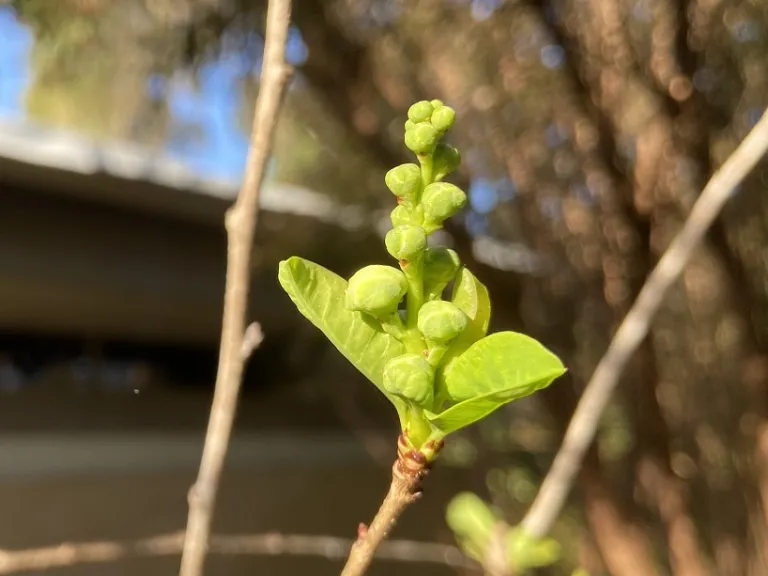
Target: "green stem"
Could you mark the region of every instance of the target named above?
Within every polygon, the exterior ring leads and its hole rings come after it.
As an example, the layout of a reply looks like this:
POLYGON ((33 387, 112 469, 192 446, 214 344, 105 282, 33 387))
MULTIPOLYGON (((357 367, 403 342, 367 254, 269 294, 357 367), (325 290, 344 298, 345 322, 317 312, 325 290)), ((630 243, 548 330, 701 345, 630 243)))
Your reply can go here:
POLYGON ((434 160, 433 153, 425 155, 419 155, 418 158, 421 166, 422 182, 422 193, 424 188, 433 182, 433 174, 434 160))
POLYGON ((423 263, 420 257, 410 262, 403 268, 408 284, 408 290, 406 300, 407 309, 406 320, 406 330, 413 330, 417 328, 418 313, 424 302, 423 283, 423 263))
POLYGON ((406 427, 408 441, 418 450, 432 435, 433 431, 431 426, 423 414, 423 410, 419 407, 413 405, 408 408, 407 424, 406 427))
POLYGON ((391 317, 381 321, 381 325, 384 332, 401 341, 407 338, 405 327, 398 313, 396 313, 391 317))
POLYGON ((448 348, 447 346, 435 345, 430 348, 427 358, 428 362, 435 368, 439 365, 444 355, 448 348))

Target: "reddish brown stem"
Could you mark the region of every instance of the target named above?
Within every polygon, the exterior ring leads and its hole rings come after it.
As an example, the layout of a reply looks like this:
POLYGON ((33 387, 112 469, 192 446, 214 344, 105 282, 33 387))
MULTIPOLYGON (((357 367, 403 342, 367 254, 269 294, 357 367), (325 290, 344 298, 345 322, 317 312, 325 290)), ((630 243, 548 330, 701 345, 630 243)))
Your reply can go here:
POLYGON ((340 576, 359 576, 364 574, 372 563, 376 550, 389 534, 405 509, 421 496, 421 482, 429 470, 429 463, 425 455, 417 450, 410 449, 404 436, 400 436, 398 443, 398 457, 393 466, 392 473, 392 481, 388 492, 373 520, 367 528, 362 522, 358 528, 358 538, 352 546, 348 560, 340 576))

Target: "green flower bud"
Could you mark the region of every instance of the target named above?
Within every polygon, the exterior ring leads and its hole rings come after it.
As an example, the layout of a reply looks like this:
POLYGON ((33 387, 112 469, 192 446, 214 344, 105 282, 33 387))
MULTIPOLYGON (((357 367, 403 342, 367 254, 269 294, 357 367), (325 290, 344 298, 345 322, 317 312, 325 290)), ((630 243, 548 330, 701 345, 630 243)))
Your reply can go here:
POLYGON ((455 110, 447 106, 442 106, 433 112, 430 120, 432 124, 438 131, 443 132, 447 131, 453 125, 455 118, 455 110))
POLYGON ((447 175, 455 170, 460 166, 461 160, 461 156, 458 149, 444 143, 439 143, 436 147, 433 158, 434 158, 433 176, 435 181, 439 181, 447 175))
POLYGON ((376 265, 371 265, 363 268, 357 272, 350 278, 346 292, 345 305, 349 310, 365 312, 377 318, 388 316, 396 312, 399 304, 407 291, 408 285, 404 274, 399 270, 390 266, 376 265))
POLYGON ((468 320, 465 314, 455 305, 450 302, 434 300, 424 304, 419 311, 417 323, 418 329, 429 341, 440 344, 444 344, 455 338, 466 328, 468 320))
POLYGON ((408 119, 415 123, 425 122, 430 120, 434 110, 433 106, 429 101, 423 100, 411 105, 408 111, 408 119))
POLYGON ((397 205, 392 211, 390 215, 390 220, 394 228, 395 227, 411 224, 412 217, 411 212, 407 206, 401 205, 397 205))
POLYGON ((383 387, 389 393, 403 397, 425 408, 431 408, 434 396, 434 369, 421 354, 406 353, 390 360, 385 366, 383 372, 383 387))
POLYGON ((410 261, 425 250, 427 246, 427 236, 425 230, 419 226, 407 225, 402 225, 394 228, 387 233, 385 237, 385 243, 388 253, 398 260, 410 261))
POLYGON ((419 122, 411 129, 406 131, 405 136, 405 144, 410 150, 417 154, 426 154, 432 151, 438 139, 438 132, 434 126, 428 122, 419 122))
POLYGON ((465 206, 467 201, 466 194, 459 188, 453 184, 442 182, 437 182, 431 184, 426 187, 423 193, 421 202, 424 210, 425 220, 432 224, 438 225, 455 214, 465 206))
POLYGON ((430 102, 432 105, 434 109, 440 108, 440 107, 444 106, 444 104, 441 100, 437 99, 435 99, 430 102))
POLYGON ((428 247, 424 254, 423 267, 424 291, 430 298, 439 296, 450 281, 453 280, 461 265, 458 255, 455 251, 444 247, 428 247))
POLYGON ((385 177, 385 183, 392 193, 399 198, 403 198, 409 201, 414 201, 418 195, 421 185, 421 170, 419 166, 412 163, 400 165, 388 171, 385 177))
POLYGON ((415 125, 417 124, 410 120, 406 120, 405 124, 404 125, 405 130, 407 131, 415 127, 415 125))

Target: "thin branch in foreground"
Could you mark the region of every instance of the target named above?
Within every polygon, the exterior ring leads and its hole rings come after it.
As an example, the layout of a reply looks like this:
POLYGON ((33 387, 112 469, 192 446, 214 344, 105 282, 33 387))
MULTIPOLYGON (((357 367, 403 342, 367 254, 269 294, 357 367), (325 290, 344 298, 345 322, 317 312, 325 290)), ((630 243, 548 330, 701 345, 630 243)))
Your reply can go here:
POLYGON ((602 413, 618 383, 621 372, 648 332, 651 320, 659 308, 667 291, 678 278, 700 242, 737 186, 742 182, 768 149, 768 112, 760 120, 712 178, 701 193, 684 225, 651 273, 631 309, 623 321, 598 365, 574 413, 560 448, 536 498, 522 522, 523 529, 533 537, 542 537, 548 532, 562 508, 586 453, 594 438, 602 413))
POLYGON ((219 362, 214 394, 198 477, 189 494, 189 515, 180 571, 180 576, 201 576, 219 482, 227 451, 236 409, 244 366, 247 358, 260 341, 260 331, 256 327, 246 330, 246 317, 251 275, 251 255, 257 222, 259 193, 272 143, 280 107, 290 74, 290 69, 284 60, 291 10, 291 0, 269 0, 262 77, 256 105, 249 151, 242 187, 234 204, 227 212, 225 220, 228 241, 226 281, 219 362))
MULTIPOLYGON (((156 557, 177 555, 183 550, 184 532, 180 531, 134 541, 110 541, 71 543, 64 543, 54 546, 20 550, 0 550, 0 574, 47 570, 82 564, 103 563, 138 557, 156 557)), ((211 537, 209 552, 226 555, 280 555, 313 556, 334 560, 344 559, 353 542, 349 539, 326 536, 269 533, 241 535, 215 535, 211 537)), ((377 551, 376 557, 383 560, 438 564, 459 567, 476 567, 477 565, 464 556, 458 548, 449 545, 403 540, 385 542, 377 551)))

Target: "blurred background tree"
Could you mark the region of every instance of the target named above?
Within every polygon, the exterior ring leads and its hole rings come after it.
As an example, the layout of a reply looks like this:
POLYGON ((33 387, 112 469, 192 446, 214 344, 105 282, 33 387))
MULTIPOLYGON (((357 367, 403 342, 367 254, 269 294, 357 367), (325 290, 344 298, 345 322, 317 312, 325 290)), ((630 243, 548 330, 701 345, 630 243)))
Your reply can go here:
MULTIPOLYGON (((383 191, 383 171, 408 158, 400 140, 406 108, 418 98, 439 98, 457 110, 458 123, 450 136, 465 154, 459 181, 469 192, 470 206, 450 231, 452 244, 489 286, 494 298, 496 329, 520 329, 547 344, 570 366, 569 377, 543 394, 515 404, 454 442, 448 457, 474 469, 477 492, 499 506, 511 523, 521 516, 545 473, 582 388, 653 264, 679 229, 703 184, 761 115, 768 98, 768 4, 752 0, 424 0, 418 3, 401 0, 296 1, 289 58, 298 66, 277 136, 274 177, 371 210, 386 208, 390 198, 383 191)), ((763 189, 768 172, 763 163, 743 186, 672 293, 626 375, 580 478, 572 507, 555 531, 567 548, 562 574, 578 564, 620 576, 651 573, 744 575, 768 573, 766 385, 768 381, 768 213, 763 189)), ((223 123, 236 123, 245 139, 258 86, 265 3, 241 0, 14 0, 9 3, 34 36, 25 111, 33 118, 102 137, 195 154, 223 123), (204 123, 194 100, 225 83, 220 115, 204 123)))

